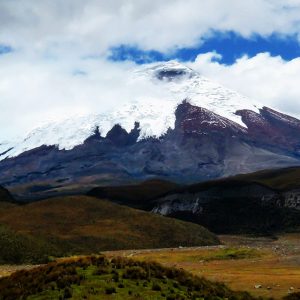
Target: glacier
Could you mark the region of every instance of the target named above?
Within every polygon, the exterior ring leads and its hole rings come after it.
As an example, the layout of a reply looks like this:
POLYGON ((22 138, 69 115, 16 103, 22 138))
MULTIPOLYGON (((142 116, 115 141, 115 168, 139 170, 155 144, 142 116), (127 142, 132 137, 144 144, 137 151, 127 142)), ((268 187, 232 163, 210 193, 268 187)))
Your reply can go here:
POLYGON ((128 132, 133 129, 136 121, 140 126, 140 132, 139 141, 148 137, 159 137, 165 134, 169 128, 174 129, 175 117, 174 113, 178 105, 186 98, 193 105, 204 108, 230 120, 246 128, 240 116, 235 113, 239 110, 250 110, 257 113, 263 105, 221 85, 203 76, 194 70, 176 61, 164 62, 146 65, 132 71, 132 76, 128 79, 130 88, 137 86, 145 82, 151 86, 157 96, 149 96, 145 90, 145 95, 138 97, 127 103, 109 111, 72 118, 57 122, 52 122, 34 129, 23 139, 11 142, 0 143, 0 160, 10 157, 14 157, 26 151, 45 145, 55 145, 60 149, 69 150, 82 143, 98 128, 101 136, 105 137, 114 125, 119 124, 128 132))

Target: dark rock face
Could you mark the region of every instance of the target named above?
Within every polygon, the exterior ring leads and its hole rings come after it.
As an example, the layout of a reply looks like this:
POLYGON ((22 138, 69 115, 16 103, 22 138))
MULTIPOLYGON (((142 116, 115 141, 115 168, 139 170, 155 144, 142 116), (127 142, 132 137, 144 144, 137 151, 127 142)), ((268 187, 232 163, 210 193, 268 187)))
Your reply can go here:
POLYGON ((208 185, 185 187, 157 199, 152 211, 163 215, 197 223, 202 225, 217 233, 261 233, 266 234, 284 230, 297 229, 300 225, 300 194, 299 190, 286 192, 275 190, 261 184, 252 182, 245 182, 228 179, 225 182, 216 182, 208 185))
POLYGON ((300 166, 282 169, 268 170, 198 183, 191 185, 175 185, 171 183, 157 180, 144 182, 136 185, 113 187, 100 187, 92 189, 88 194, 101 199, 105 198, 123 205, 129 206, 203 225, 218 233, 242 233, 271 234, 281 231, 300 230, 300 166))
POLYGON ((83 143, 70 150, 59 150, 54 146, 44 146, 25 152, 17 157, 4 160, 0 162, 0 183, 20 198, 44 197, 54 195, 84 192, 96 186, 130 184, 149 179, 158 178, 183 183, 190 183, 228 176, 240 173, 248 173, 258 170, 300 165, 300 154, 298 150, 300 143, 300 121, 265 108, 258 114, 246 110, 237 112, 241 115, 248 128, 243 127, 229 120, 201 107, 196 107, 185 101, 177 107, 175 128, 158 139, 150 138, 138 141, 140 124, 136 123, 134 129, 128 133, 123 128, 116 124, 104 138, 100 136, 99 131, 95 130, 94 134, 83 143))
POLYGON ((246 133, 246 129, 236 123, 214 113, 204 108, 193 106, 186 101, 185 101, 176 109, 176 121, 175 126, 176 130, 186 135, 194 136, 206 134, 216 134, 224 136, 225 135, 241 135, 246 133))
POLYGON ((238 111, 237 114, 241 116, 243 121, 248 127, 248 136, 255 141, 260 141, 260 143, 269 146, 277 147, 279 149, 291 151, 292 153, 299 154, 300 152, 300 121, 295 118, 282 114, 271 109, 266 107, 260 110, 260 114, 247 110, 238 111))
POLYGON ((175 69, 171 70, 160 70, 160 71, 156 73, 156 78, 160 80, 165 80, 170 81, 174 80, 179 79, 184 76, 186 76, 191 77, 192 75, 189 71, 189 73, 185 70, 187 69, 175 69))
POLYGON ((107 133, 106 138, 116 146, 120 147, 124 146, 128 146, 133 144, 136 143, 139 136, 140 131, 139 127, 139 123, 136 122, 133 130, 129 133, 118 124, 116 125, 107 133))

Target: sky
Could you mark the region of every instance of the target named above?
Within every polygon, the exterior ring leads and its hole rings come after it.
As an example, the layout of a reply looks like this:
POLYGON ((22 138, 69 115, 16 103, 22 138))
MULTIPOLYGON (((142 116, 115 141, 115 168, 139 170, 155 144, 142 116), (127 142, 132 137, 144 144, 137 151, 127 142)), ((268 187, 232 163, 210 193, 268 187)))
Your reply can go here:
POLYGON ((61 120, 67 117, 99 112, 113 108, 143 93, 148 93, 147 87, 128 90, 127 78, 133 70, 146 64, 175 59, 191 67, 205 76, 275 109, 300 117, 300 0, 209 0, 137 0, 42 0, 0 0, 0 142, 24 135, 33 128, 51 120, 61 120))

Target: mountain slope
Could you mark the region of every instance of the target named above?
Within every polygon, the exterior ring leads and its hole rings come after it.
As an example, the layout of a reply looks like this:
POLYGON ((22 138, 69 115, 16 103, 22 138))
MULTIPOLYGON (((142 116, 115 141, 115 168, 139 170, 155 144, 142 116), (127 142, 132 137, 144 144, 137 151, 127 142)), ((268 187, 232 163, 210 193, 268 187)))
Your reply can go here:
POLYGON ((270 168, 300 165, 300 158, 297 153, 297 142, 278 144, 275 140, 270 141, 260 138, 256 140, 250 137, 243 127, 202 108, 196 107, 187 102, 183 102, 177 108, 175 113, 176 119, 174 130, 170 130, 161 139, 149 138, 137 142, 138 125, 129 133, 116 124, 104 139, 97 130, 81 145, 77 146, 71 150, 60 150, 53 146, 44 146, 25 152, 17 157, 0 161, 0 182, 19 198, 44 197, 63 194, 84 192, 96 186, 103 185, 116 185, 129 184, 149 179, 158 178, 183 183, 189 183, 270 168))
POLYGON ((100 114, 89 115, 76 118, 71 118, 61 122, 54 122, 35 129, 22 141, 11 143, 5 142, 0 148, 0 158, 16 156, 26 151, 45 145, 58 145, 58 149, 65 149, 70 150, 75 146, 83 143, 93 132, 98 126, 101 136, 105 136, 117 123, 129 133, 134 127, 135 122, 138 122, 140 127, 139 139, 150 137, 159 137, 166 133, 169 128, 174 130, 175 120, 175 110, 182 100, 188 98, 193 105, 202 107, 234 122, 242 126, 246 127, 240 116, 236 114, 236 111, 245 109, 257 112, 262 105, 255 102, 204 77, 195 71, 175 61, 172 61, 161 64, 155 64, 147 68, 142 67, 140 70, 135 71, 128 81, 129 88, 135 89, 137 85, 146 83, 148 89, 146 93, 128 103, 121 105, 114 110, 110 111, 105 111, 100 114), (151 96, 154 90, 156 96, 151 96), (1 153, 6 153, 1 156, 1 153))
POLYGON ((231 180, 237 180, 250 183, 258 183, 270 188, 279 192, 287 192, 293 190, 300 190, 300 167, 292 167, 288 168, 273 170, 264 170, 249 174, 238 175, 231 178, 231 180))
POLYGON ((54 123, 34 131, 22 142, 16 145, 1 158, 9 157, 0 161, 0 183, 7 188, 19 199, 32 199, 58 195, 84 193, 94 187, 105 186, 129 185, 151 179, 160 179, 176 182, 180 184, 196 182, 266 169, 287 167, 300 165, 300 121, 247 99, 238 94, 208 80, 189 68, 177 63, 172 62, 137 71, 131 80, 136 84, 143 81, 150 82, 159 95, 163 90, 168 92, 157 98, 145 97, 106 114, 97 116, 89 116, 79 119, 71 119, 59 124, 54 123))
POLYGON ((28 235, 36 239, 40 239, 53 247, 57 251, 51 255, 64 255, 78 253, 94 253, 105 250, 122 249, 155 248, 186 246, 211 245, 220 243, 217 237, 201 226, 172 219, 118 205, 107 201, 85 196, 70 196, 66 197, 54 198, 25 205, 9 208, 5 210, 0 210, 0 223, 20 234, 28 235))

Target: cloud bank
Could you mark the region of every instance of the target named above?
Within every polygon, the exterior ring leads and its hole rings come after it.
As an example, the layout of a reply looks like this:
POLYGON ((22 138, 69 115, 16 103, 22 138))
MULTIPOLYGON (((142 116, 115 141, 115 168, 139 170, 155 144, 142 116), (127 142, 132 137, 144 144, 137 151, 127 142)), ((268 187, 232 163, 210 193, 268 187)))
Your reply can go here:
MULTIPOLYGON (((79 114, 95 113, 112 108, 139 95, 151 93, 147 86, 135 86, 128 84, 128 78, 136 65, 131 61, 115 62, 108 60, 112 48, 125 44, 144 50, 152 50, 164 53, 171 53, 181 48, 200 45, 203 40, 220 32, 230 31, 250 39, 257 35, 267 37, 275 34, 283 37, 292 36, 299 39, 300 27, 300 2, 296 0, 254 0, 250 1, 230 0, 225 1, 221 0, 154 0, 150 2, 145 0, 115 0, 111 1, 97 0, 46 0, 42 1, 30 0, 0 0, 0 49, 7 49, 0 52, 0 140, 10 139, 16 135, 23 135, 32 128, 47 120, 60 119, 79 114)), ((298 103, 300 91, 297 81, 300 74, 300 63, 298 58, 289 61, 263 53, 250 57, 244 56, 227 67, 216 60, 216 53, 199 54, 195 61, 188 64, 206 76, 270 106, 300 117, 300 107, 298 103)))
POLYGON ((299 86, 300 70, 300 57, 289 61, 284 61, 280 56, 273 57, 268 53, 262 53, 250 58, 245 56, 237 60, 233 65, 228 66, 219 63, 220 54, 214 53, 206 53, 208 54, 199 55, 195 61, 189 65, 204 75, 210 77, 226 86, 235 90, 266 105, 300 118, 300 90, 299 86))
POLYGON ((16 48, 23 48, 31 50, 57 53, 70 52, 74 54, 81 53, 105 53, 109 47, 120 44, 131 44, 136 45, 143 49, 155 49, 161 51, 170 51, 177 47, 185 47, 197 44, 201 39, 215 31, 233 31, 248 37, 254 34, 269 35, 274 33, 299 35, 300 29, 299 17, 300 13, 300 4, 298 0, 254 0, 250 1, 230 0, 167 0, 163 1, 157 0, 150 1, 144 0, 116 0, 112 1, 98 0, 63 0, 46 0, 42 1, 30 0, 0 0, 0 41, 16 48))

